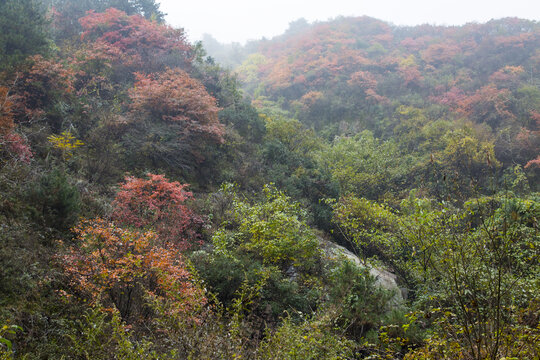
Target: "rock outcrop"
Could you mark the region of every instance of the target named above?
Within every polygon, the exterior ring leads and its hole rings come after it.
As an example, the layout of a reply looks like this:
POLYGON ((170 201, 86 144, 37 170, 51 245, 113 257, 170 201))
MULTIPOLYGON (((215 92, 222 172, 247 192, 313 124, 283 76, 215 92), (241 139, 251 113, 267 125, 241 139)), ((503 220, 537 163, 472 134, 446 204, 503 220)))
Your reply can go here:
MULTIPOLYGON (((376 284, 382 288, 394 293, 390 306, 398 307, 404 304, 405 300, 404 294, 407 294, 399 286, 397 282, 397 276, 389 271, 382 268, 373 266, 373 267, 368 266, 370 274, 375 278, 376 284)), ((321 246, 327 257, 333 259, 344 258, 353 262, 362 267, 367 267, 362 262, 359 257, 344 247, 322 238, 319 238, 321 246)))

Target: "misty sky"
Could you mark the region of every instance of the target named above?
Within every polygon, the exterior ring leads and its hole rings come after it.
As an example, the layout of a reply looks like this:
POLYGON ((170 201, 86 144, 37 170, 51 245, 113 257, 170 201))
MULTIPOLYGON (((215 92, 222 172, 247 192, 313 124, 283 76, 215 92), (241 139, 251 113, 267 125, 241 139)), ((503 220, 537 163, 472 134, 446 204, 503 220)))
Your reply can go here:
POLYGON ((191 41, 200 40, 203 33, 209 33, 221 42, 244 42, 250 39, 271 38, 284 32, 290 22, 302 17, 311 22, 317 20, 326 20, 340 15, 351 16, 367 15, 399 25, 414 25, 423 23, 449 25, 458 25, 473 21, 484 22, 494 18, 513 16, 540 21, 540 0, 371 0, 208 0, 196 1, 161 0, 161 10, 168 14, 167 22, 176 27, 184 27, 191 41))

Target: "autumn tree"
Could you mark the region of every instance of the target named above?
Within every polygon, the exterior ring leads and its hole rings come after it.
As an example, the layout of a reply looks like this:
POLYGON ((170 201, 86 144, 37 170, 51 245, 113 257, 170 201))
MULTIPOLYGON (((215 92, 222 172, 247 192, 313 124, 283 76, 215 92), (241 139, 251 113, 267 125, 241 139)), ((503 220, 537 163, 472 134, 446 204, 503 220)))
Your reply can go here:
POLYGON ((79 36, 82 27, 76 20, 86 16, 88 11, 103 12, 110 8, 115 8, 126 13, 128 15, 140 15, 145 17, 146 19, 163 23, 164 16, 155 0, 83 0, 79 1, 69 0, 43 0, 44 3, 52 8, 51 14, 53 29, 55 40, 59 42, 79 36))
POLYGON ((12 159, 19 160, 28 163, 33 156, 32 152, 25 139, 15 131, 15 121, 14 123, 17 108, 21 105, 18 101, 16 96, 12 95, 9 87, 0 86, 0 149, 12 159))
POLYGON ((5 135, 11 131, 14 127, 13 113, 14 103, 13 98, 9 92, 9 88, 5 87, 0 87, 0 135, 5 135))
POLYGON ((183 315, 190 317, 192 311, 205 303, 203 291, 194 283, 191 275, 187 269, 177 248, 156 246, 158 235, 152 231, 126 230, 100 219, 82 221, 80 225, 75 228, 76 242, 60 260, 70 285, 80 296, 88 298, 92 304, 99 304, 118 311, 125 322, 134 323, 149 319, 154 311, 149 304, 156 303, 160 304, 160 309, 166 309, 164 315, 183 315))
POLYGON ((110 8, 101 13, 91 11, 84 17, 79 19, 83 32, 81 36, 83 40, 103 43, 122 52, 120 59, 122 63, 136 70, 142 70, 148 72, 163 70, 167 66, 177 66, 183 68, 188 68, 192 60, 192 47, 188 42, 182 29, 175 29, 169 26, 148 20, 139 15, 128 15, 122 11, 114 8, 110 8))
POLYGON ((13 92, 19 95, 19 100, 21 104, 20 108, 19 121, 26 123, 30 123, 37 120, 45 120, 52 130, 61 132, 66 115, 71 111, 75 89, 74 84, 76 76, 76 72, 67 65, 53 58, 46 58, 40 55, 29 57, 29 67, 21 73, 20 79, 15 83, 13 92))
POLYGON ((219 109, 214 98, 207 93, 203 85, 181 69, 170 69, 165 72, 146 76, 141 74, 137 75, 138 80, 129 92, 131 102, 129 116, 128 130, 124 138, 124 142, 137 161, 147 159, 151 167, 158 168, 168 168, 172 171, 183 171, 184 176, 204 159, 205 148, 208 143, 220 144, 223 140, 224 130, 218 119, 219 109))
POLYGON ((194 214, 192 210, 186 206, 186 202, 192 197, 192 193, 186 190, 187 185, 170 181, 162 175, 147 174, 148 180, 128 176, 120 188, 113 203, 114 209, 111 218, 119 225, 133 227, 139 229, 154 229, 159 236, 159 241, 164 244, 173 244, 183 250, 188 248, 197 242, 196 228, 202 224, 202 219, 194 214))
POLYGON ((480 89, 470 96, 464 98, 460 103, 460 107, 458 110, 468 116, 473 120, 477 122, 485 122, 494 128, 500 125, 504 121, 513 120, 516 116, 510 111, 511 93, 508 89, 499 89, 493 84, 488 84, 480 89))

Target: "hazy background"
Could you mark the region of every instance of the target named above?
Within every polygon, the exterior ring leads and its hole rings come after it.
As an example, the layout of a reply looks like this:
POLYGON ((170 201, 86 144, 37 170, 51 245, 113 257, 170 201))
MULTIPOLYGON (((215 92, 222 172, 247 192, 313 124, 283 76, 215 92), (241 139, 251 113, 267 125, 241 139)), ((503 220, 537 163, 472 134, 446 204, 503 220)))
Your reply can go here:
POLYGON ((242 0, 218 0, 187 2, 175 0, 161 0, 161 10, 168 14, 166 20, 175 27, 184 27, 191 41, 200 40, 204 33, 208 33, 221 42, 238 42, 243 43, 247 40, 265 37, 271 38, 284 32, 290 22, 302 17, 311 22, 318 20, 326 20, 340 15, 349 16, 357 16, 366 15, 399 25, 415 25, 424 23, 446 25, 459 25, 469 22, 486 22, 493 18, 510 17, 517 17, 540 21, 540 0, 479 0, 380 0, 376 1, 326 0, 282 0, 264 1, 242 0))

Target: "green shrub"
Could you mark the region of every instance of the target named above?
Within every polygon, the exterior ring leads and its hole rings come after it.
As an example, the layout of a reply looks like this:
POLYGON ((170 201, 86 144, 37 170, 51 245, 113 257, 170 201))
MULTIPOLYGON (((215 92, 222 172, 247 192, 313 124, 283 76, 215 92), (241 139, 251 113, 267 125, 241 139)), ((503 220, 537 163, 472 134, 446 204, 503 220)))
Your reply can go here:
POLYGON ((312 360, 321 359, 336 360, 353 358, 354 350, 354 343, 339 335, 334 334, 330 329, 315 321, 306 321, 296 325, 290 317, 285 319, 279 328, 274 333, 269 333, 267 337, 260 347, 258 357, 260 359, 269 360, 273 359, 277 360, 294 359, 312 360))
POLYGON ((262 201, 252 204, 242 200, 236 195, 232 205, 236 228, 232 233, 223 230, 217 231, 212 240, 217 251, 225 253, 238 247, 262 259, 263 263, 269 265, 276 265, 285 270, 292 266, 311 267, 320 257, 317 240, 313 232, 307 225, 304 219, 306 214, 299 203, 294 202, 282 192, 271 185, 266 185, 263 190, 265 195, 262 201))
POLYGON ((367 269, 361 268, 352 262, 348 261, 344 261, 331 271, 330 278, 330 304, 337 307, 338 318, 336 320, 340 327, 347 330, 352 337, 358 339, 371 329, 378 328, 382 322, 382 318, 389 309, 387 303, 392 297, 392 293, 376 286, 374 277, 370 275, 367 269))
POLYGON ((81 205, 79 192, 75 186, 71 185, 65 173, 57 169, 45 174, 44 174, 34 188, 29 190, 29 199, 35 210, 36 217, 46 226, 61 232, 67 231, 75 224, 78 219, 81 205))

